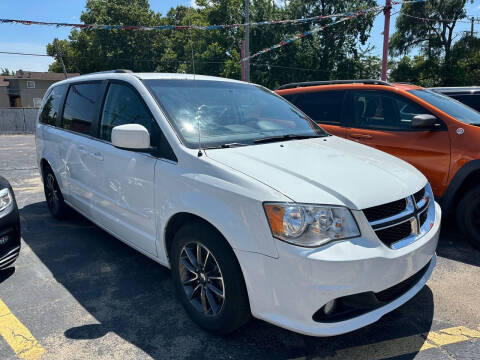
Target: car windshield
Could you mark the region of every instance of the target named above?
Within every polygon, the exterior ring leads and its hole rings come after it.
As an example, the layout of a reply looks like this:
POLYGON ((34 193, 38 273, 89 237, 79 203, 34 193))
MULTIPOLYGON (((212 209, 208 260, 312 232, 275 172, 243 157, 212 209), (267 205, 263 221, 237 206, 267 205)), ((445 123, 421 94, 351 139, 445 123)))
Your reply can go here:
POLYGON ((299 110, 277 95, 259 86, 234 82, 202 80, 145 80, 144 82, 166 114, 183 143, 190 148, 196 148, 200 145, 204 148, 249 145, 263 141, 268 142, 307 137, 317 137, 327 135, 320 127, 299 110))
POLYGON ((409 90, 409 92, 434 106, 451 116, 462 122, 469 124, 476 125, 480 125, 480 113, 456 100, 453 99, 445 95, 439 94, 430 90, 409 90))

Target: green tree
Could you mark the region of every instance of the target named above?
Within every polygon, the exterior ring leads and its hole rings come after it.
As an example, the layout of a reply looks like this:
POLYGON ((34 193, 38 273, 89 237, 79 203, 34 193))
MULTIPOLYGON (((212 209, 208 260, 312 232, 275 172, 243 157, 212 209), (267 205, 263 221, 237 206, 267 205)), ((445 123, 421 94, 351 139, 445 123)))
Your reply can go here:
MULTIPOLYGON (((272 52, 262 55, 253 62, 252 80, 266 85, 272 88, 288 82, 318 80, 357 78, 360 76, 356 64, 360 62, 363 56, 358 45, 366 44, 374 19, 374 14, 369 14, 323 29, 316 34, 291 43, 272 52), (256 63, 267 64, 256 67, 256 63), (293 67, 298 69, 287 69, 282 67, 293 67)), ((270 18, 299 18, 347 12, 353 12, 375 6, 376 2, 372 0, 359 0, 346 2, 339 0, 291 0, 282 8, 276 8, 273 2, 265 1, 264 7, 252 12, 254 21, 261 21, 270 18)), ((309 30, 317 26, 322 26, 333 22, 333 19, 326 19, 316 23, 278 25, 253 29, 251 50, 254 52, 270 46, 296 34, 309 30)))
MULTIPOLYGON (((67 41, 60 41, 60 45, 67 71, 76 71, 84 73, 119 68, 127 68, 137 71, 153 71, 156 66, 155 60, 158 59, 158 54, 163 52, 163 40, 157 32, 112 30, 83 30, 72 30, 67 41)), ((86 9, 82 13, 80 19, 86 24, 107 24, 140 25, 152 26, 160 24, 160 15, 153 12, 150 8, 147 0, 87 0, 86 9)), ((47 45, 48 55, 57 56, 56 47, 52 43, 47 45)), ((57 61, 50 66, 51 71, 62 71, 61 66, 57 61)))
MULTIPOLYGON (((127 68, 136 71, 185 72, 239 78, 241 70, 240 45, 246 30, 241 27, 210 31, 194 30, 164 31, 90 30, 73 30, 67 40, 58 41, 67 71, 84 73, 119 68, 127 68)), ((252 81, 274 88, 286 82, 343 78, 378 77, 379 59, 368 55, 358 47, 367 42, 375 14, 369 14, 336 25, 253 59, 251 66, 252 81)), ((231 24, 244 22, 244 0, 197 0, 195 9, 182 6, 173 7, 165 16, 154 13, 150 8, 147 0, 88 0, 80 19, 87 24, 162 25, 190 25, 231 24)), ((251 0, 251 21, 256 22, 274 19, 300 18, 344 12, 351 12, 375 6, 375 0, 355 0, 347 2, 339 0, 290 0, 279 6, 276 0, 251 0)), ((251 27, 251 54, 294 35, 333 22, 333 19, 325 19, 319 22, 251 27)), ((53 42, 46 47, 49 54, 58 58, 57 50, 53 42)), ((50 67, 51 71, 62 72, 62 67, 56 60, 50 67)))
POLYGON ((466 35, 454 44, 452 51, 452 58, 454 61, 454 67, 455 71, 454 76, 455 82, 451 85, 478 85, 480 82, 480 38, 474 36, 466 35))
POLYGON ((458 21, 466 18, 465 5, 468 1, 473 2, 473 0, 430 0, 427 2, 403 4, 400 15, 396 22, 396 31, 390 40, 390 50, 393 55, 398 55, 407 54, 414 48, 419 48, 421 54, 428 59, 434 59, 442 64, 440 71, 441 78, 440 83, 443 85, 448 85, 455 82, 454 73, 454 67, 455 61, 452 57, 452 49, 454 42, 454 31, 458 21), (422 20, 418 18, 431 19, 429 20, 422 20))
POLYGON ((0 68, 0 76, 13 76, 14 74, 14 72, 12 71, 10 72, 8 68, 0 68))
POLYGON ((390 64, 389 66, 392 70, 389 77, 393 82, 406 82, 420 85, 425 87, 438 86, 442 81, 441 76, 440 78, 442 64, 441 66, 436 59, 426 57, 422 55, 417 55, 412 58, 405 56, 398 61, 390 64))

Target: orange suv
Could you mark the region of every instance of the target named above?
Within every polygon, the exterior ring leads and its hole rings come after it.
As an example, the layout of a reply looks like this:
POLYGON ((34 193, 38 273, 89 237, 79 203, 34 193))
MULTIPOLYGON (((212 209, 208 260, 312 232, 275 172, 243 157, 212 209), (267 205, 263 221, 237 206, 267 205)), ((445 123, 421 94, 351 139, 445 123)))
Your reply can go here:
POLYGON ((445 214, 456 215, 458 225, 473 245, 480 249, 480 113, 451 98, 424 88, 408 84, 399 83, 395 84, 374 80, 336 81, 296 83, 281 86, 276 92, 298 107, 326 130, 332 134, 371 146, 403 159, 415 166, 427 176, 445 214))

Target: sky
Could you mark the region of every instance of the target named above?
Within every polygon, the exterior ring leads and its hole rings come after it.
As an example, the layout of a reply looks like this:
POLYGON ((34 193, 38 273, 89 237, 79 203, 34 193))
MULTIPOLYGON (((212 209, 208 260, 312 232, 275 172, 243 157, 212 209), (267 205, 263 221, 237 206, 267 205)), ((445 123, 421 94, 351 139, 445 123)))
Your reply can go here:
MULTIPOLYGON (((86 0, 2 0, 1 18, 59 22, 67 22, 78 23, 80 15, 85 6, 86 0)), ((36 53, 46 53, 46 45, 56 37, 60 39, 68 38, 70 28, 59 28, 33 25, 29 26, 10 24, 0 24, 0 51, 36 53)), ((11 70, 48 71, 48 65, 53 61, 51 57, 40 57, 0 54, 0 68, 7 68, 11 70)), ((374 46, 370 54, 380 56, 382 51, 384 16, 378 15, 371 33, 369 45, 374 46)), ((192 0, 150 0, 151 7, 154 11, 166 14, 170 8, 179 5, 189 5, 192 0)), ((480 18, 480 0, 476 0, 473 4, 467 5, 467 14, 480 18)), ((457 33, 470 30, 470 24, 458 24, 457 33)), ((390 34, 394 33, 396 15, 392 19, 390 34)), ((391 12, 394 13, 400 8, 398 4, 391 12)), ((476 31, 480 31, 480 24, 476 24, 476 31)), ((270 55, 264 53, 263 58, 270 55)))

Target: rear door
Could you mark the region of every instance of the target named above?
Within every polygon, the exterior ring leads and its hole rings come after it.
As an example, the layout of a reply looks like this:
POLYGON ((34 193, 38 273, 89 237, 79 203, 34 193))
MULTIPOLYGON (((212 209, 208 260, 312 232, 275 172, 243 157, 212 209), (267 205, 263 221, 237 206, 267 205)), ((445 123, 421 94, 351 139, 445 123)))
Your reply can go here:
POLYGON ((284 95, 285 98, 299 108, 324 129, 331 134, 342 137, 346 137, 346 130, 342 123, 344 107, 343 105, 345 98, 345 91, 317 91, 313 92, 304 92, 288 95, 284 95))
POLYGON ((154 178, 157 159, 148 153, 125 150, 114 147, 111 143, 111 134, 113 127, 125 124, 141 124, 150 132, 152 145, 156 144, 160 130, 147 107, 134 87, 125 82, 111 81, 107 90, 97 132, 98 139, 90 146, 88 156, 93 164, 92 169, 99 176, 98 180, 92 184, 96 197, 94 201, 94 209, 97 217, 108 230, 118 237, 151 254, 156 254, 156 228, 154 198, 154 178))
POLYGON ((371 146, 400 158, 412 164, 428 178, 436 195, 441 196, 445 185, 448 180, 450 161, 450 141, 447 129, 444 123, 439 118, 440 128, 435 131, 425 131, 411 128, 411 121, 415 115, 424 114, 430 114, 430 112, 414 102, 399 95, 385 91, 371 90, 352 90, 351 106, 354 110, 350 126, 347 131, 348 139, 371 146))
POLYGON ((69 190, 68 200, 87 216, 92 216, 91 209, 96 196, 94 186, 100 179, 101 173, 95 172, 95 166, 90 155, 94 139, 93 134, 104 92, 105 82, 99 81, 91 81, 71 84, 65 99, 61 124, 62 128, 60 142, 60 156, 64 165, 64 171, 61 176, 69 190))

